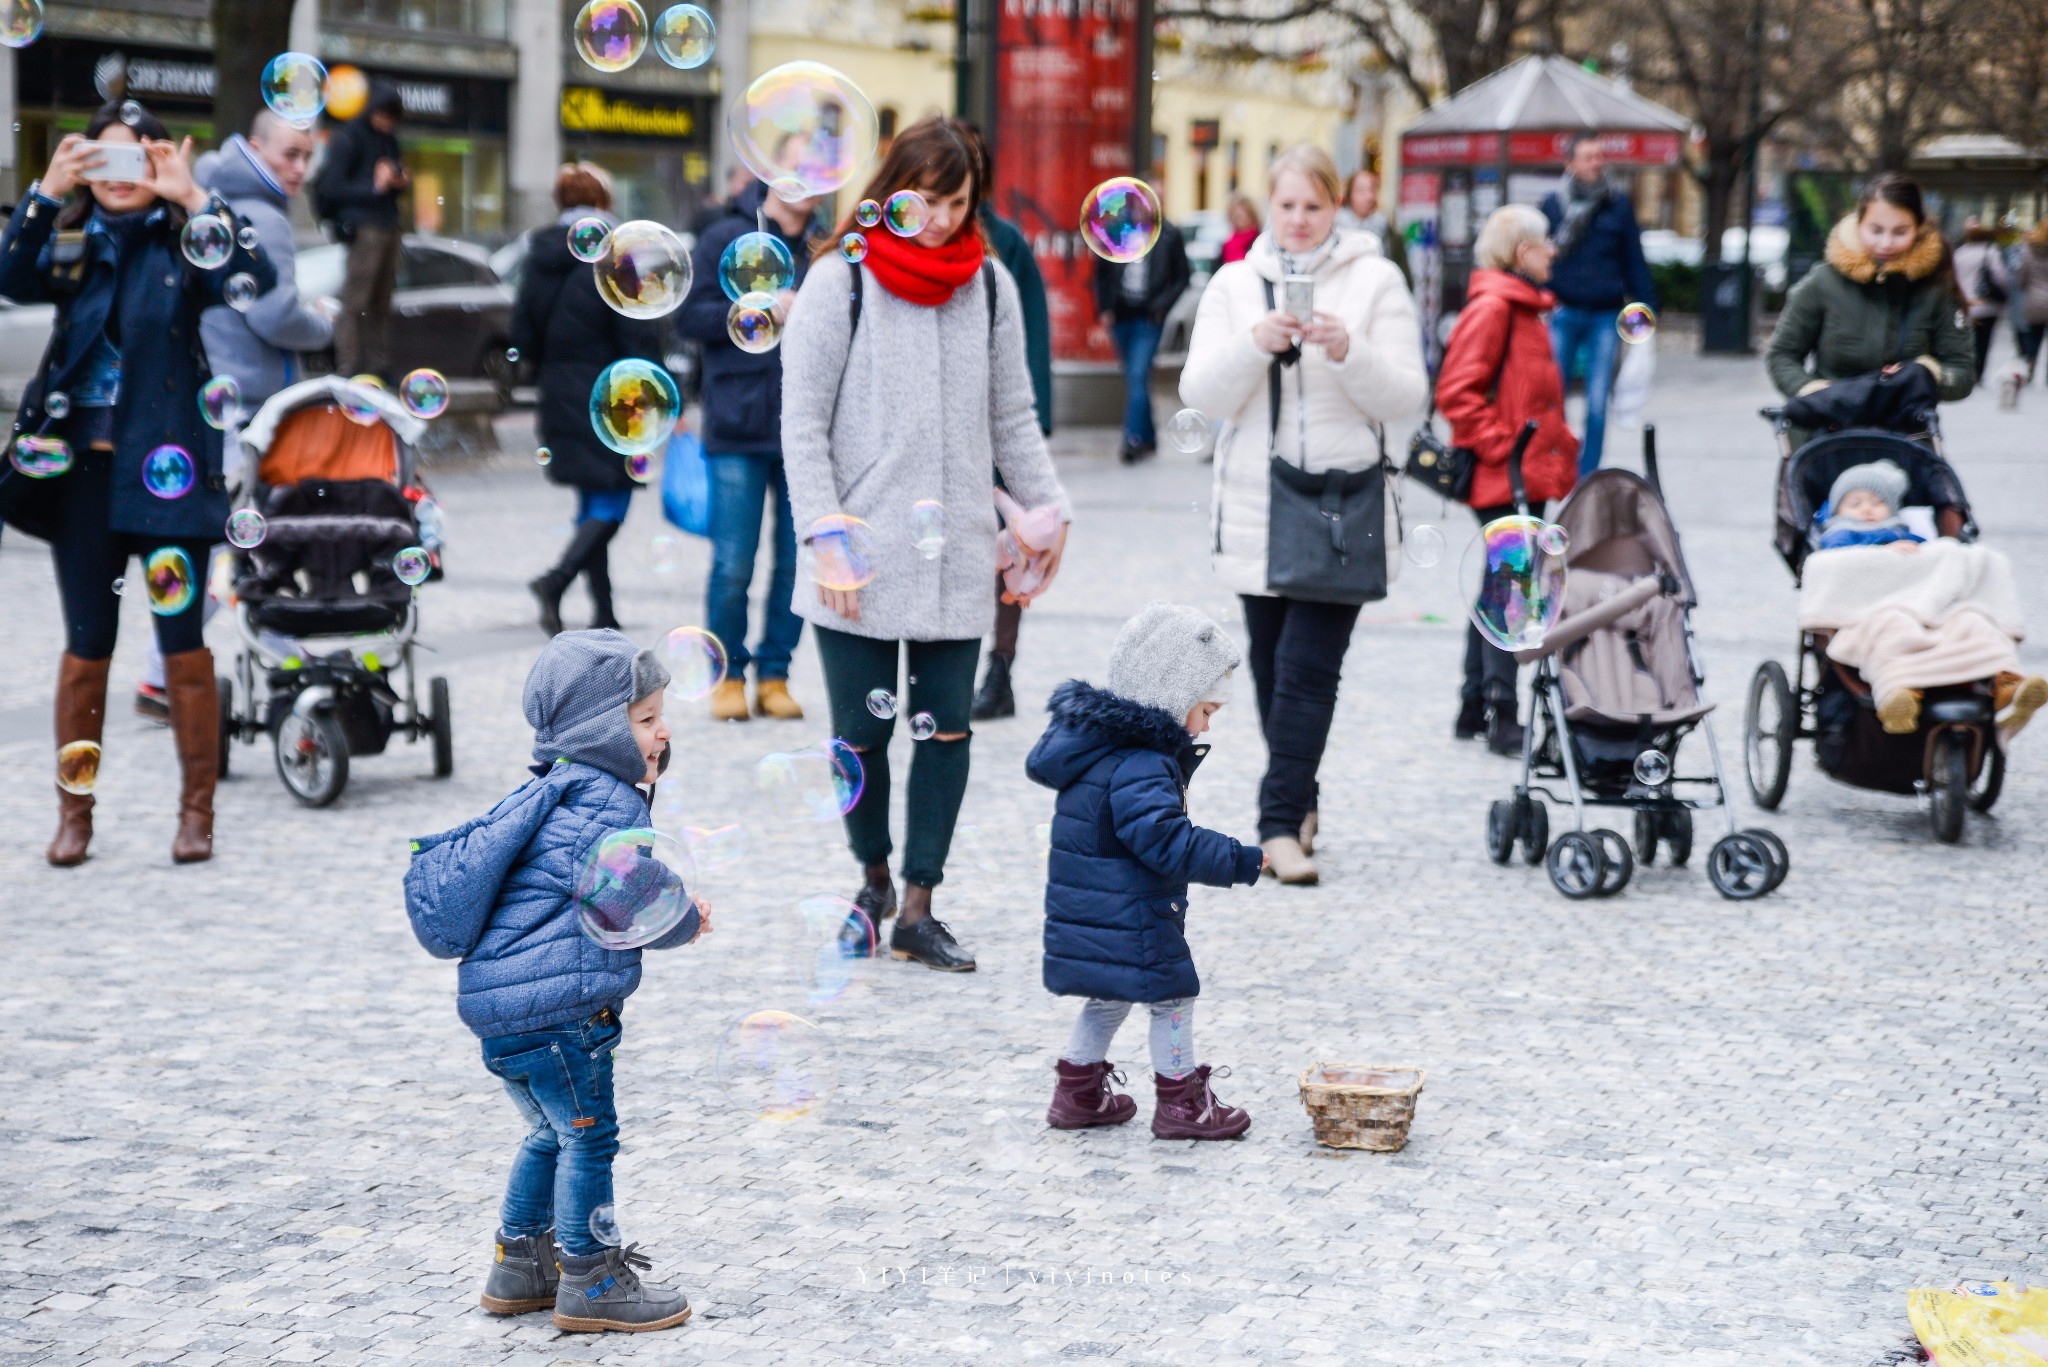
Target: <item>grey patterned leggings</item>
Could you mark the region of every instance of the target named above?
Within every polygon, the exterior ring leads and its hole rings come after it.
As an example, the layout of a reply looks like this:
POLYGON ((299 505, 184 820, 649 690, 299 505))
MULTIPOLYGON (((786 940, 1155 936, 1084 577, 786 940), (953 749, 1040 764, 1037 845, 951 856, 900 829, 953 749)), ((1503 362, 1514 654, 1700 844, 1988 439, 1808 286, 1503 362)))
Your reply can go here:
MULTIPOLYGON (((1178 1079, 1194 1071, 1197 1065, 1192 1031, 1193 997, 1144 1004, 1151 1016, 1149 1042, 1153 1070, 1164 1077, 1178 1079)), ((1062 1058, 1069 1063, 1084 1064, 1105 1061, 1114 1035, 1133 1008, 1134 1003, 1090 998, 1084 1005, 1062 1058)))

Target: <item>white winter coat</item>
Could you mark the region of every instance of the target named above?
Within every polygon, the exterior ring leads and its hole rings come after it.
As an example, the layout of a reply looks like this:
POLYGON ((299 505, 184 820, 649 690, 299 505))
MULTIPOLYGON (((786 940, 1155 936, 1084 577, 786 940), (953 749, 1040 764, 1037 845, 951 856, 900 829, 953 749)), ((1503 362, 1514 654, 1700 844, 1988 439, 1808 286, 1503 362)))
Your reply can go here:
MULTIPOLYGON (((1315 272, 1314 308, 1344 320, 1352 340, 1344 363, 1331 363, 1322 347, 1306 346, 1300 363, 1282 370, 1282 400, 1275 453, 1314 472, 1365 469, 1377 463, 1381 454, 1372 426, 1420 414, 1428 388, 1417 317, 1404 280, 1368 232, 1340 231, 1337 245, 1315 272)), ((1202 295, 1179 387, 1183 402, 1224 425, 1217 438, 1212 499, 1212 553, 1217 575, 1229 589, 1242 594, 1267 594, 1269 365, 1275 358, 1254 343, 1251 328, 1268 310, 1261 280, 1273 281, 1276 304, 1283 300, 1281 259, 1268 234, 1260 234, 1245 260, 1221 266, 1202 295)))

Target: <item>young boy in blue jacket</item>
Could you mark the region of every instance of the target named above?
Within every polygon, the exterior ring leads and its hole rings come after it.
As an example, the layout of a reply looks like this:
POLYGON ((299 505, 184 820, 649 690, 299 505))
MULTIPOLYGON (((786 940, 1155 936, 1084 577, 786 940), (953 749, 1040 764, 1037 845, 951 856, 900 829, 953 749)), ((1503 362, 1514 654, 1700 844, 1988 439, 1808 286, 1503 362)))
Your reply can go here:
POLYGON ((1075 680, 1062 684, 1051 699, 1052 722, 1026 761, 1032 779, 1058 791, 1048 870, 1043 981, 1051 993, 1088 998, 1062 1057, 1047 1123, 1061 1129, 1120 1124, 1136 1114, 1135 1101, 1110 1089, 1109 1044, 1135 1003, 1148 1008, 1156 1100, 1151 1130, 1158 1139, 1219 1139, 1240 1137, 1251 1124, 1247 1111, 1220 1103, 1210 1087, 1211 1068, 1195 1062, 1191 1014, 1200 985, 1184 934, 1189 882, 1218 886, 1257 883, 1265 860, 1261 849, 1191 823, 1186 812, 1186 788, 1208 747, 1195 744, 1227 697, 1241 653, 1225 630, 1193 608, 1154 602, 1123 626, 1112 650, 1106 689, 1075 680))
MULTIPOLYGON (((459 958, 458 1005, 461 1018, 482 1040, 483 1064, 501 1080, 530 1128, 514 1159, 501 1212, 496 1254, 480 1303, 497 1315, 549 1309, 560 1329, 643 1331, 678 1326, 692 1313, 682 1292, 643 1283, 636 1272, 652 1265, 634 1246, 619 1248, 610 1213, 618 1128, 612 1076, 624 1000, 639 985, 641 951, 606 949, 581 931, 575 893, 584 859, 604 836, 649 825, 649 800, 636 785, 654 783, 667 762, 670 733, 661 716, 667 670, 615 630, 592 630, 556 635, 537 659, 524 685, 524 713, 535 732, 533 778, 479 819, 415 842, 404 889, 415 935, 438 958, 459 958)), ((688 909, 677 925, 648 948, 687 944, 710 929, 708 908, 686 896, 688 909)))

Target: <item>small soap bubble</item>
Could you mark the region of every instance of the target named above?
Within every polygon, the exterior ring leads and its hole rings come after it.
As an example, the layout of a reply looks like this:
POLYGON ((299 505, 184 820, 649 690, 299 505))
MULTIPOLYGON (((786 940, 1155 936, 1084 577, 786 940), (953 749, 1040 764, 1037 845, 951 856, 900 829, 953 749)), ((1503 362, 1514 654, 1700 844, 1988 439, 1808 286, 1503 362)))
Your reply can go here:
POLYGON ((144 116, 143 107, 136 101, 131 99, 122 101, 118 112, 121 123, 132 128, 139 124, 144 116))
POLYGON ((238 231, 236 235, 237 244, 243 251, 255 251, 260 244, 260 234, 254 226, 245 224, 238 231))
POLYGON ((936 559, 943 550, 946 540, 946 519, 943 504, 933 500, 919 500, 913 505, 911 520, 911 541, 922 557, 928 560, 936 559))
POLYGON ((573 44, 582 60, 598 71, 612 73, 623 71, 638 61, 648 42, 649 28, 644 9, 634 0, 587 0, 576 16, 572 29, 573 44))
POLYGON ((649 483, 653 473, 653 458, 650 453, 637 452, 624 457, 624 468, 629 477, 639 484, 649 483))
POLYGON ((536 464, 543 467, 548 466, 552 460, 552 452, 550 448, 545 446, 541 446, 536 449, 534 457, 536 464))
POLYGON ((145 581, 150 606, 153 613, 165 616, 174 615, 187 609, 191 604, 197 591, 198 580, 189 556, 181 549, 174 547, 161 547, 149 554, 144 561, 145 581))
POLYGON ((226 540, 233 546, 240 549, 250 549, 262 543, 267 531, 266 520, 260 512, 253 508, 240 508, 230 514, 225 525, 226 540))
POLYGON ((521 353, 517 347, 507 347, 504 353, 506 361, 511 364, 517 364, 521 359, 521 353))
POLYGON ((125 592, 125 578, 121 577, 117 577, 112 581, 111 590, 116 596, 122 596, 125 592))
POLYGON ((1648 305, 1639 302, 1629 304, 1620 311, 1616 320, 1616 329, 1623 341, 1633 344, 1639 344, 1650 340, 1656 334, 1657 320, 1655 313, 1648 305))
POLYGON ((450 385, 441 372, 427 367, 409 371, 399 382, 398 394, 403 407, 414 416, 424 419, 433 419, 445 412, 450 400, 450 385))
POLYGON ((880 222, 883 207, 874 199, 863 199, 856 207, 854 216, 857 224, 864 228, 871 228, 880 222))
POLYGON ((1157 242, 1164 217, 1158 196, 1147 183, 1132 177, 1116 177, 1099 184, 1088 193, 1081 206, 1080 225, 1082 240, 1093 253, 1110 262, 1123 264, 1135 261, 1147 254, 1157 242))
POLYGON ((673 629, 665 635, 655 654, 671 676, 667 692, 681 700, 694 701, 709 695, 727 677, 728 659, 726 649, 716 635, 697 627, 687 626, 673 629))
POLYGON ((213 270, 225 265, 233 249, 233 235, 226 220, 217 214, 201 213, 189 218, 179 234, 182 254, 190 264, 200 269, 213 270))
POLYGON ((159 498, 169 500, 181 498, 191 490, 196 480, 196 471, 193 459, 184 448, 170 443, 156 448, 145 456, 142 466, 142 479, 149 492, 159 498))
POLYGON ((729 300, 738 301, 748 294, 761 293, 772 295, 794 286, 795 262, 790 249, 779 236, 768 232, 755 231, 738 235, 726 248, 720 257, 719 284, 729 300))
POLYGON ((657 55, 671 67, 688 70, 703 66, 713 54, 715 45, 715 24, 710 14, 698 5, 677 3, 661 13, 655 24, 653 40, 657 55))
POLYGON ((47 416, 53 420, 60 421, 67 417, 71 407, 68 395, 61 391, 53 391, 47 396, 44 406, 47 416))
POLYGON ((589 1221, 590 1236, 601 1244, 610 1247, 619 1247, 623 1242, 616 1218, 615 1206, 609 1202, 593 1208, 589 1221))
POLYGON ((285 52, 271 59, 261 74, 261 95, 268 108, 281 118, 294 123, 305 123, 317 118, 325 110, 327 70, 316 58, 302 52, 285 52))
POLYGON ((646 319, 664 316, 680 306, 689 291, 692 279, 691 259, 678 234, 664 225, 646 219, 624 222, 613 230, 602 254, 594 261, 594 272, 600 295, 611 308, 629 318, 646 319))
POLYGON ((612 231, 610 224, 600 217, 586 216, 575 221, 568 230, 567 240, 572 256, 585 263, 594 263, 605 255, 610 242, 612 231))
POLYGON ((650 557, 653 570, 658 574, 672 574, 677 570, 679 563, 679 547, 675 538, 665 533, 659 533, 652 537, 650 543, 650 557))
POLYGON ((858 754, 843 740, 835 738, 791 752, 772 752, 756 764, 756 786, 777 815, 800 820, 829 821, 841 817, 857 804, 864 789, 865 773, 858 754))
POLYGON ((393 556, 392 565, 393 572, 402 583, 410 587, 415 587, 425 582, 431 572, 432 564, 430 554, 421 547, 413 546, 402 549, 393 556))
POLYGON ((729 307, 727 326, 729 338, 738 349, 753 354, 760 354, 775 349, 781 341, 781 325, 777 320, 774 296, 764 293, 751 293, 743 296, 729 307))
POLYGON ((898 700, 888 689, 878 688, 871 691, 866 697, 866 705, 871 714, 880 719, 893 719, 898 713, 898 700))
POLYGON ((831 514, 814 521, 806 541, 813 580, 822 587, 834 590, 857 590, 871 582, 874 576, 872 531, 864 522, 847 514, 831 514))
POLYGON ((864 260, 868 253, 867 239, 860 232, 849 232, 842 237, 837 248, 842 258, 851 263, 858 263, 864 260))
POLYGON ((780 1010, 760 1010, 734 1021, 723 1033, 714 1063, 714 1076, 735 1106, 763 1120, 791 1122, 815 1111, 830 1098, 837 1080, 836 1052, 827 1033, 808 1020, 780 1010))
POLYGON ((1167 423, 1167 439, 1174 449, 1185 454, 1197 454, 1207 445, 1211 432, 1211 424, 1205 415, 1193 408, 1181 408, 1167 423))
POLYGON ((1431 568, 1439 563, 1446 548, 1445 538, 1438 528, 1429 524, 1418 524, 1407 536, 1404 543, 1404 553, 1410 562, 1421 568, 1431 568))
POLYGON ((1470 618, 1484 637, 1505 651, 1539 647, 1561 611, 1566 572, 1563 554, 1547 550, 1542 542, 1547 524, 1530 516, 1506 516, 1487 523, 1468 548, 1460 567, 1460 590, 1470 618))
POLYGON ((922 232, 929 218, 929 206, 923 196, 914 190, 904 189, 891 194, 883 205, 883 219, 889 231, 900 237, 913 237, 922 232))
POLYGON ((976 868, 984 872, 993 873, 1000 871, 1000 865, 990 841, 984 837, 979 827, 973 824, 965 824, 956 828, 953 850, 956 858, 972 864, 976 868))
POLYGON ((244 415, 241 392, 237 380, 231 375, 224 374, 214 376, 200 389, 199 404, 203 418, 209 426, 220 431, 242 422, 244 415))
MULTIPOLYGON (((747 852, 745 829, 736 823, 713 828, 685 827, 682 839, 701 875, 739 867, 744 862, 747 852)), ((665 792, 674 790, 672 785, 663 785, 665 792)))
POLYGON ((909 728, 913 740, 922 741, 930 739, 937 731, 937 722, 929 713, 919 712, 910 717, 909 728))
POLYGON ((48 479, 67 473, 73 463, 73 453, 68 443, 61 437, 38 434, 25 434, 17 438, 10 449, 10 462, 15 470, 31 479, 48 479))
POLYGON ((682 413, 682 395, 674 380, 663 367, 642 358, 630 357, 613 362, 597 377, 590 399, 590 415, 595 430, 603 444, 622 455, 646 454, 666 445, 682 413))
POLYGON ((833 193, 857 177, 875 156, 879 128, 872 103, 846 75, 819 62, 794 61, 776 67, 755 78, 729 112, 728 129, 735 152, 750 171, 786 199, 791 188, 801 190, 799 198, 833 193))
POLYGON ((840 999, 854 980, 858 964, 874 956, 878 932, 870 917, 845 898, 821 893, 803 900, 784 918, 786 938, 793 945, 793 973, 809 1007, 827 1005, 840 999), (849 925, 856 931, 842 939, 849 925))
POLYGON ((1569 534, 1561 524, 1547 524, 1539 535, 1539 545, 1548 555, 1560 557, 1566 555, 1569 547, 1569 534))
POLYGON ((94 791, 101 759, 101 748, 98 743, 88 740, 76 740, 60 746, 57 752, 56 771, 56 784, 62 791, 75 795, 90 795, 94 791))
POLYGON ((34 43, 41 35, 44 22, 44 0, 5 0, 0 6, 0 45, 17 49, 24 48, 34 43))
POLYGON ((247 312, 259 299, 261 291, 254 277, 246 273, 236 273, 228 278, 223 287, 223 300, 232 309, 238 312, 247 312))
POLYGON ((651 828, 632 828, 606 834, 585 857, 577 875, 574 897, 580 928, 587 937, 607 949, 625 950, 643 947, 663 937, 680 925, 692 907, 689 886, 695 882, 696 870, 685 847, 676 837, 651 828))

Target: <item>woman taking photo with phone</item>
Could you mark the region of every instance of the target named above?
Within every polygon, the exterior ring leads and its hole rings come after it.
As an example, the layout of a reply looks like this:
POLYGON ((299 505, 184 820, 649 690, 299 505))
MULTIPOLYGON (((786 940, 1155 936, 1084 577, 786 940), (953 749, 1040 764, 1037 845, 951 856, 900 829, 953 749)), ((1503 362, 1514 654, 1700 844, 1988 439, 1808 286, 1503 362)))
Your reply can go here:
POLYGON ((240 245, 242 226, 224 201, 196 187, 189 139, 174 146, 156 119, 132 103, 103 106, 80 135, 63 138, 42 178, 24 194, 0 240, 0 294, 18 303, 51 302, 58 309, 50 345, 15 420, 8 466, 0 470, 0 517, 51 545, 67 636, 56 693, 60 825, 46 856, 52 865, 75 865, 87 858, 108 675, 124 583, 147 593, 165 662, 169 709, 183 781, 172 858, 181 863, 207 860, 212 850, 212 796, 219 769, 218 700, 212 660, 201 635, 209 548, 222 538, 227 511, 222 433, 204 422, 197 398, 209 375, 198 320, 208 306, 257 297, 275 285, 275 272, 258 248, 240 245), (188 219, 216 215, 187 234, 188 219))
MULTIPOLYGON (((891 875, 889 744, 898 714, 909 720, 915 745, 908 779, 902 910, 888 942, 893 956, 947 971, 971 971, 976 962, 931 913, 968 777, 971 704, 981 640, 993 625, 998 525, 992 494, 996 473, 1024 509, 1068 508, 1038 424, 1016 285, 987 253, 977 223, 982 155, 971 127, 935 117, 900 132, 862 197, 880 203, 899 190, 917 190, 929 208, 922 231, 904 238, 877 227, 865 234, 865 260, 851 266, 837 247, 858 225, 847 219, 831 233, 802 285, 784 333, 782 443, 795 525, 814 582, 798 581, 794 607, 816 630, 835 733, 861 754, 866 790, 845 818, 851 848, 866 877, 842 943, 857 955, 898 906, 891 875), (873 549, 857 561, 832 520, 851 516, 873 549), (899 685, 899 659, 907 654, 908 689, 899 685)), ((1062 525, 1037 592, 1050 583, 1066 538, 1062 525)))
POLYGON ((1286 884, 1313 884, 1320 877, 1311 855, 1318 825, 1317 773, 1334 713, 1341 667, 1361 605, 1313 600, 1271 589, 1268 569, 1269 467, 1281 459, 1310 473, 1375 470, 1383 456, 1377 425, 1420 413, 1428 389, 1416 316, 1404 282, 1369 232, 1336 230, 1340 188, 1335 166, 1323 150, 1303 145, 1280 156, 1271 170, 1268 224, 1243 261, 1221 266, 1202 296, 1180 384, 1182 401, 1224 425, 1216 445, 1211 548, 1218 577, 1242 598, 1250 641, 1249 657, 1270 761, 1260 791, 1260 836, 1273 874, 1286 884), (1279 403, 1272 409, 1272 380, 1277 372, 1279 403))

